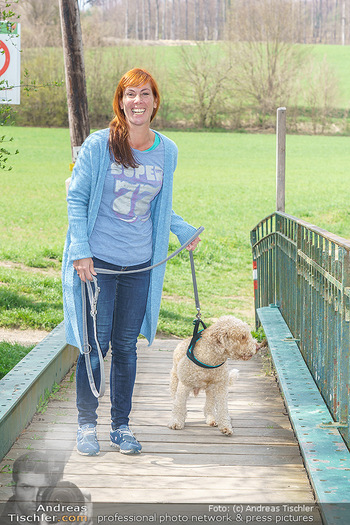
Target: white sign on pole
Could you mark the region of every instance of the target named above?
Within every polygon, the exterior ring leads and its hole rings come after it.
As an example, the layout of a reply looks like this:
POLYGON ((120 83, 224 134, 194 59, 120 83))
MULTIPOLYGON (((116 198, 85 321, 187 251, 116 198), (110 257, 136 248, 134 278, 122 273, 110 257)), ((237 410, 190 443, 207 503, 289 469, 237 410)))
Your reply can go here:
POLYGON ((20 104, 20 24, 16 23, 2 22, 0 24, 0 104, 20 104))

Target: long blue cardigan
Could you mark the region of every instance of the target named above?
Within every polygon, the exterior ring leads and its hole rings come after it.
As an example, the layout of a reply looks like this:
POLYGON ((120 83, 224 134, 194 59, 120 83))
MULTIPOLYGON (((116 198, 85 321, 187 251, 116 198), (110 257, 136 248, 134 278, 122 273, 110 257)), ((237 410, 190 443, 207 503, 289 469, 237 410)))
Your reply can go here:
MULTIPOLYGON (((103 190, 105 177, 110 161, 110 154, 108 145, 109 129, 104 129, 91 134, 83 144, 73 171, 67 198, 69 224, 63 256, 62 272, 63 295, 66 338, 68 343, 77 347, 82 351, 82 314, 81 281, 73 267, 73 260, 92 257, 88 240, 92 232, 97 217, 103 190)), ((176 235, 183 245, 197 230, 172 211, 172 196, 173 176, 177 162, 177 147, 174 142, 163 135, 158 133, 164 144, 165 151, 163 184, 160 192, 151 204, 151 215, 153 227, 153 250, 152 265, 167 257, 170 230, 176 235)), ((165 269, 165 265, 161 265, 151 271, 151 277, 145 316, 141 328, 141 334, 145 336, 150 345, 155 337, 160 307, 165 269)))

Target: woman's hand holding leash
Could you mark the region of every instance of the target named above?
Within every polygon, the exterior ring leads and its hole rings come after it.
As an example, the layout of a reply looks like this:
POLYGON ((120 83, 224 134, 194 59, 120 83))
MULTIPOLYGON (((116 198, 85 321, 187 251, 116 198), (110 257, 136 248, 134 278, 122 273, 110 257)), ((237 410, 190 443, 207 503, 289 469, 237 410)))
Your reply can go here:
POLYGON ((83 282, 86 282, 86 280, 92 281, 93 280, 92 275, 96 276, 97 274, 94 269, 94 266, 92 258, 85 258, 83 259, 76 260, 73 262, 73 266, 77 272, 78 275, 83 282))
POLYGON ((196 239, 195 239, 185 248, 189 251, 194 251, 196 248, 198 244, 201 240, 198 236, 196 239))

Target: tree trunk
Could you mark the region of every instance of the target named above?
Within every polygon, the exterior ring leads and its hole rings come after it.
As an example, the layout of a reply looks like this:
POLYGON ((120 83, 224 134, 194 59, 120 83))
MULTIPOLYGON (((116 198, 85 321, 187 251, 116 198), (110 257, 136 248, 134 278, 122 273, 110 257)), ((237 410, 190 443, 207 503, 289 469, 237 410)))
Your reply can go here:
POLYGON ((176 40, 180 40, 182 37, 181 12, 182 11, 181 6, 181 0, 177 0, 177 4, 176 9, 177 10, 176 17, 176 32, 175 34, 176 40))
POLYGON ((334 0, 335 2, 334 11, 334 15, 333 20, 334 18, 333 31, 333 44, 336 44, 337 42, 337 18, 338 4, 338 0, 334 0))
POLYGON ((85 74, 82 39, 79 10, 77 0, 59 0, 64 57, 69 124, 72 154, 72 159, 75 160, 75 148, 80 147, 90 132, 85 74))
POLYGON ((171 19, 171 40, 175 40, 175 23, 176 15, 175 4, 175 0, 172 0, 172 4, 171 19))
POLYGON ((156 4, 156 11, 155 28, 155 40, 158 40, 159 38, 159 0, 155 0, 156 4))
POLYGON ((307 40, 307 0, 304 0, 304 44, 306 44, 307 40))
POLYGON ((146 35, 145 33, 146 29, 145 24, 145 0, 142 0, 142 40, 144 40, 146 39, 146 35))
POLYGON ((135 39, 138 40, 139 38, 139 0, 136 0, 135 13, 135 39))
POLYGON ((126 0, 125 15, 125 31, 124 29, 125 40, 128 40, 128 35, 129 17, 129 5, 128 0, 126 0))
POLYGON ((214 31, 213 36, 213 38, 216 42, 219 38, 219 28, 220 20, 221 4, 221 0, 216 0, 215 20, 214 31))
POLYGON ((163 8, 162 27, 162 39, 165 40, 167 39, 167 0, 163 0, 163 8))
POLYGON ((346 39, 347 38, 345 38, 346 22, 346 9, 345 11, 346 4, 345 0, 343 0, 342 3, 342 19, 341 30, 342 40, 341 42, 344 47, 346 39))
POLYGON ((151 0, 148 0, 148 10, 147 27, 147 39, 150 40, 151 36, 151 0))
POLYGON ((195 4, 194 21, 194 39, 197 40, 198 40, 198 36, 199 20, 199 4, 198 0, 195 0, 195 4))
POLYGON ((207 2, 204 2, 203 7, 203 35, 204 41, 207 41, 209 38, 209 33, 208 20, 209 16, 208 14, 209 6, 207 2))

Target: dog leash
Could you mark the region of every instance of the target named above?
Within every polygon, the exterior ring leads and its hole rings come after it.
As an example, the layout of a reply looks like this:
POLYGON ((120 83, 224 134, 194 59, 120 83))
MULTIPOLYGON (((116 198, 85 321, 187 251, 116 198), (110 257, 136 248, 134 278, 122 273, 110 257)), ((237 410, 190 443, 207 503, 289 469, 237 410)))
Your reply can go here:
MULTIPOLYGON (((87 373, 91 390, 93 394, 96 398, 102 398, 105 392, 105 380, 104 359, 97 335, 97 303, 100 290, 98 286, 98 282, 96 277, 92 275, 92 281, 81 282, 82 309, 83 323, 83 343, 82 354, 84 354, 87 373), (92 370, 90 355, 92 349, 88 339, 86 298, 86 289, 88 295, 90 306, 90 314, 93 320, 94 337, 98 353, 100 373, 100 390, 97 389, 92 370)), ((167 262, 182 251, 204 231, 204 227, 200 227, 196 231, 194 235, 186 242, 165 259, 153 265, 141 269, 120 271, 100 268, 95 268, 96 273, 105 274, 114 274, 112 275, 137 273, 151 270, 167 262)), ((200 318, 200 310, 195 273, 193 256, 192 251, 188 252, 190 256, 192 276, 198 318, 200 318)))
POLYGON ((194 352, 194 348, 197 342, 202 336, 202 332, 207 328, 204 322, 202 321, 200 307, 196 277, 194 262, 193 253, 189 251, 190 258, 192 278, 197 314, 195 320, 193 321, 194 327, 192 338, 186 353, 187 357, 196 365, 206 369, 213 369, 222 366, 224 362, 220 364, 215 366, 206 364, 200 361, 195 357, 194 352), (203 329, 199 331, 199 326, 202 325, 203 329))

